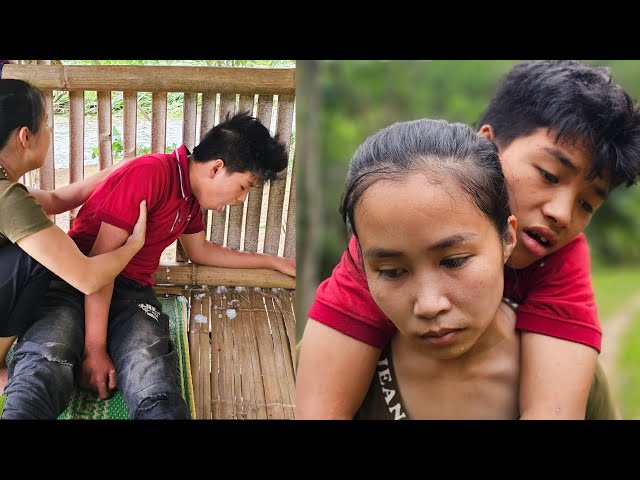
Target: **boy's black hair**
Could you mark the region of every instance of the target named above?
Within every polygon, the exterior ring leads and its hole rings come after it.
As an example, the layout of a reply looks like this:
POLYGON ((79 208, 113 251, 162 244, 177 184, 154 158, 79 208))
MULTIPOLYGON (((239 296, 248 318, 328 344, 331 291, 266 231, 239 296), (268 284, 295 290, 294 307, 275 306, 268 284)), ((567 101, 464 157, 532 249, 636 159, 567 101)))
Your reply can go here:
POLYGON ((277 137, 272 137, 268 129, 257 119, 253 117, 247 112, 241 112, 232 116, 228 114, 225 120, 209 130, 198 145, 193 150, 193 157, 196 162, 208 162, 219 158, 224 161, 226 168, 229 172, 251 172, 263 182, 277 178, 278 174, 288 166, 288 154, 284 144, 279 141, 277 137))
POLYGON ((545 128, 556 135, 556 140, 584 145, 591 158, 592 168, 587 177, 591 179, 601 175, 610 182, 612 188, 624 183, 629 187, 640 180, 640 112, 631 98, 620 85, 613 82, 609 68, 592 66, 578 61, 528 61, 517 64, 507 73, 481 118, 477 127, 488 124, 493 128, 496 144, 505 149, 515 138, 531 134, 536 128, 545 128))

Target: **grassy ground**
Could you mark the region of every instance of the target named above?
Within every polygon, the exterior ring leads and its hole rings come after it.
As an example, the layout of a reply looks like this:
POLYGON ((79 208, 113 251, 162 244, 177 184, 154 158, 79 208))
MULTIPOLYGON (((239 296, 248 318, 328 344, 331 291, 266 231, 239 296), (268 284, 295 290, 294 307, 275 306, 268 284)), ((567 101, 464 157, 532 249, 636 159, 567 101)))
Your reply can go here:
MULTIPOLYGON (((640 419, 640 311, 628 312, 633 318, 628 324, 628 328, 621 337, 622 341, 618 348, 615 364, 616 381, 611 384, 614 395, 618 402, 623 418, 628 419, 640 419)), ((595 270, 592 276, 600 320, 603 327, 603 336, 607 335, 608 321, 619 312, 630 299, 636 295, 640 295, 640 266, 633 268, 612 268, 595 270)))
POLYGON ((610 316, 614 313, 635 293, 640 294, 640 266, 632 268, 612 268, 595 270, 592 275, 600 321, 604 324, 610 316))
POLYGON ((619 369, 617 391, 617 398, 619 399, 622 416, 626 419, 640 419, 640 312, 637 312, 634 317, 629 330, 625 336, 619 352, 617 365, 619 369))

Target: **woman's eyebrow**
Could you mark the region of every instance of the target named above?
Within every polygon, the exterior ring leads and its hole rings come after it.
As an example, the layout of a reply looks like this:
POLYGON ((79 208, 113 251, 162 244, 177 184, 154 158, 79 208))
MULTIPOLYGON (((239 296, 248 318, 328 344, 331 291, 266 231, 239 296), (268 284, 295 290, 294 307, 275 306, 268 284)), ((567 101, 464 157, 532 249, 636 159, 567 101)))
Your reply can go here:
MULTIPOLYGON (((478 234, 471 232, 463 232, 461 233, 454 234, 437 241, 426 248, 426 250, 430 251, 446 249, 479 236, 478 234)), ((370 258, 380 258, 399 257, 404 254, 400 251, 377 247, 372 247, 363 251, 363 256, 370 258)))
POLYGON ((440 240, 429 246, 427 250, 431 251, 449 248, 465 241, 469 240, 478 236, 476 233, 470 232, 465 232, 461 233, 455 234, 440 240))

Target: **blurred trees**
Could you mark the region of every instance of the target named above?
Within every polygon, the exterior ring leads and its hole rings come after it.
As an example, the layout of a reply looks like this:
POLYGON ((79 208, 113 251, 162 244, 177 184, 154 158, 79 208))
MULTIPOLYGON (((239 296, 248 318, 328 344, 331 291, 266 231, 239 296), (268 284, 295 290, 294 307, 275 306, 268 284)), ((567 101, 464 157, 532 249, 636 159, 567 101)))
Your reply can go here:
MULTIPOLYGON (((310 209, 315 209, 314 204, 305 204, 302 200, 297 211, 299 222, 307 228, 317 228, 320 236, 317 252, 317 282, 329 276, 347 244, 347 231, 340 218, 338 210, 349 160, 356 148, 368 135, 393 122, 425 117, 438 118, 467 123, 473 126, 488 103, 503 74, 507 72, 516 61, 503 60, 493 61, 477 60, 459 61, 378 61, 322 61, 315 64, 316 86, 310 85, 302 71, 308 67, 304 61, 298 62, 299 79, 298 96, 300 102, 314 90, 317 97, 316 123, 317 127, 318 165, 311 181, 320 187, 323 207, 313 214, 320 213, 320 226, 309 222, 310 209)), ((586 232, 591 246, 594 264, 640 263, 640 187, 621 187, 615 191, 596 214, 586 232)), ((587 62, 611 67, 614 80, 620 83, 636 101, 640 98, 640 61, 598 61, 587 62)), ((304 136, 305 123, 299 122, 300 135, 304 136)), ((300 245, 298 252, 303 252, 306 245, 300 245)), ((300 163, 304 165, 308 158, 303 158, 300 163)), ((299 237, 305 234, 299 229, 299 237)))

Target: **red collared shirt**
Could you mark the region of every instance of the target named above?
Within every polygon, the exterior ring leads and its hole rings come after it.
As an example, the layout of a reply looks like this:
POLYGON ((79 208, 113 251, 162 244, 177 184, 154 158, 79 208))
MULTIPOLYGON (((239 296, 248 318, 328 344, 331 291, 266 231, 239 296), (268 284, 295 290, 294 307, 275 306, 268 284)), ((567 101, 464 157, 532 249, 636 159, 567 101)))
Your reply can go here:
POLYGON ((190 153, 183 144, 171 154, 151 154, 142 156, 115 171, 99 185, 80 210, 69 235, 85 255, 89 255, 103 221, 131 233, 139 214, 139 205, 142 200, 147 199, 148 218, 145 244, 123 271, 121 274, 144 285, 153 285, 154 273, 158 267, 162 253, 170 245, 183 233, 192 234, 204 230, 201 206, 191 192, 187 157, 190 153))

